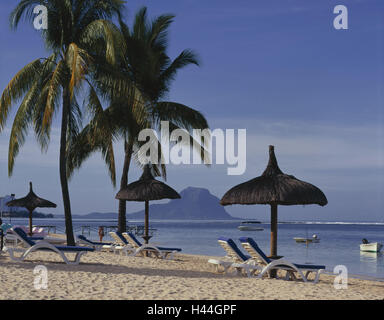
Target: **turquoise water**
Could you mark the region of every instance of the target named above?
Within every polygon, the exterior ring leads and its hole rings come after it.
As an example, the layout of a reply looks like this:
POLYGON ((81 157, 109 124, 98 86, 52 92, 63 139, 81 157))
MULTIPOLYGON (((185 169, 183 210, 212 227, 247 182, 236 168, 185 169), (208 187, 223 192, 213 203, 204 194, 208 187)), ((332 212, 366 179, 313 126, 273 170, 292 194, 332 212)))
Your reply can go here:
MULTIPOLYGON (((309 223, 278 223, 278 254, 296 263, 310 263, 326 265, 326 270, 332 273, 335 266, 340 265, 345 265, 350 275, 366 276, 384 279, 384 255, 380 253, 361 253, 359 247, 362 239, 366 238, 371 242, 380 242, 384 244, 384 223, 309 223), (307 245, 296 243, 292 238, 297 237, 311 237, 314 233, 320 238, 320 242, 307 245)), ((240 225, 240 221, 150 221, 150 227, 157 229, 151 241, 163 246, 181 247, 184 253, 220 256, 224 256, 226 252, 217 244, 217 239, 221 236, 232 238, 241 247, 238 238, 245 236, 253 237, 262 249, 269 255, 270 241, 270 225, 266 223, 257 226, 263 227, 265 231, 241 231, 236 228, 240 225)), ((108 226, 116 225, 116 221, 108 220, 73 220, 75 233, 81 234, 81 226, 91 226, 91 233, 88 237, 92 239, 97 239, 97 227, 101 225, 108 226)), ((56 219, 34 219, 34 225, 56 225, 58 232, 64 232, 64 221, 56 219)), ((27 225, 27 219, 13 219, 13 223, 27 225)), ((143 221, 132 221, 127 224, 143 225, 143 221)), ((110 240, 106 235, 105 241, 110 240)), ((9 222, 5 218, 3 222, 9 222)))

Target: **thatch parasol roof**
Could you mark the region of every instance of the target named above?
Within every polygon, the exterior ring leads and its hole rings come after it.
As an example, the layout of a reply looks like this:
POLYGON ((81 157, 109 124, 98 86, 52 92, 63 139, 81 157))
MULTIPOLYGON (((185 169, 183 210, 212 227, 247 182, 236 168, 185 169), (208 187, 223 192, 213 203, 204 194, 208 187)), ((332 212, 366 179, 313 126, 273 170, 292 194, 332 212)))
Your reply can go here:
POLYGON ((32 212, 35 208, 39 207, 41 208, 45 208, 52 207, 50 208, 55 208, 58 206, 54 203, 49 201, 38 197, 33 191, 32 186, 32 182, 30 182, 30 190, 27 196, 23 198, 17 199, 11 201, 6 203, 7 206, 12 207, 23 207, 27 209, 32 212))
POLYGON ((222 206, 237 204, 246 204, 244 205, 258 204, 297 205, 317 204, 324 207, 328 202, 326 197, 320 189, 309 183, 300 180, 291 175, 284 174, 278 166, 274 151, 274 146, 269 146, 269 163, 262 175, 258 177, 236 186, 229 190, 223 197, 220 202, 222 206))
POLYGON ((125 188, 121 189, 116 195, 116 199, 130 201, 146 201, 166 199, 176 199, 181 198, 179 194, 173 189, 164 183, 155 179, 152 174, 150 166, 146 165, 144 169, 143 173, 140 179, 130 184, 125 188))

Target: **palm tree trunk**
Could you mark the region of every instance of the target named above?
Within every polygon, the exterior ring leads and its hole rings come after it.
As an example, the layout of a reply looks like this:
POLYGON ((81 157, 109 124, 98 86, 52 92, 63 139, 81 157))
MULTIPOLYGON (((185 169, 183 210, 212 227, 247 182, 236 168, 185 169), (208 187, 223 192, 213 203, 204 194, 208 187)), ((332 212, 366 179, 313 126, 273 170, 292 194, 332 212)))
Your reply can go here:
MULTIPOLYGON (((133 144, 130 140, 129 142, 125 141, 125 155, 123 168, 120 186, 120 190, 126 187, 128 183, 128 174, 130 166, 132 155, 133 148, 133 144)), ((124 200, 119 200, 118 224, 118 231, 121 232, 126 232, 126 201, 124 200)))
POLYGON ((70 108, 70 96, 68 87, 63 87, 63 96, 62 119, 61 129, 60 150, 60 163, 59 167, 60 173, 60 178, 63 200, 64 208, 67 245, 74 246, 75 242, 73 233, 72 218, 71 212, 69 191, 68 187, 67 172, 67 160, 66 153, 67 137, 68 119, 70 108))

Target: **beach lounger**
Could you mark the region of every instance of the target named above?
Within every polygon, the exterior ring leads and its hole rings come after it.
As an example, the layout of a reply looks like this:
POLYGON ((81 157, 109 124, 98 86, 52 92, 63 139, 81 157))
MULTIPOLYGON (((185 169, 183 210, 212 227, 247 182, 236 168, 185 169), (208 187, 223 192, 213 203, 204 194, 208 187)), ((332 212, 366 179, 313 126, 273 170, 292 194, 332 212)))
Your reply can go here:
POLYGON ((114 247, 114 251, 115 253, 120 252, 118 253, 122 252, 126 254, 124 255, 131 255, 134 253, 135 249, 132 247, 121 233, 117 231, 115 232, 111 231, 113 232, 109 232, 109 235, 115 240, 114 247))
POLYGON ((44 240, 44 237, 35 236, 31 237, 25 232, 25 229, 17 227, 10 227, 7 231, 7 232, 5 236, 6 241, 11 242, 9 241, 13 241, 13 245, 16 246, 21 242, 19 237, 12 231, 12 228, 19 228, 19 232, 23 234, 23 236, 33 241, 37 241, 44 240))
POLYGON ((18 228, 22 230, 27 234, 29 233, 29 228, 25 227, 27 226, 20 225, 16 225, 12 227, 14 228, 18 228))
MULTIPOLYGON (((27 238, 33 241, 45 240, 44 239, 44 237, 40 236, 29 236, 25 231, 25 229, 20 228, 16 227, 15 229, 17 228, 19 233, 23 235, 24 238, 27 238)), ((11 231, 13 230, 12 228, 11 231)), ((13 233, 14 235, 14 230, 13 233)))
MULTIPOLYGON (((25 232, 25 229, 19 228, 19 232, 23 234, 23 236, 33 241, 39 241, 43 240, 50 243, 54 245, 59 245, 65 243, 66 241, 65 239, 56 237, 38 235, 30 236, 25 232)), ((14 232, 9 233, 11 234, 7 234, 7 238, 12 238, 12 236, 18 240, 17 236, 15 236, 14 232)))
POLYGON ((84 236, 83 235, 79 235, 77 236, 78 242, 78 244, 83 244, 90 247, 95 249, 97 251, 103 251, 101 250, 110 251, 115 251, 115 246, 111 243, 95 242, 88 239, 84 236))
POLYGON ((72 264, 76 265, 79 264, 81 256, 88 252, 92 252, 95 250, 92 248, 73 246, 55 246, 43 240, 36 242, 29 237, 27 237, 25 233, 21 228, 15 228, 11 229, 13 233, 27 248, 20 248, 4 247, 2 250, 9 253, 11 259, 18 262, 22 261, 31 253, 35 251, 52 251, 60 255, 66 264, 72 264), (76 253, 75 257, 73 261, 71 261, 66 257, 65 253, 76 253), (21 257, 16 257, 13 252, 22 252, 21 257))
POLYGON ((43 237, 47 236, 47 234, 44 229, 44 228, 33 227, 32 230, 33 234, 36 236, 43 237))
POLYGON ((308 277, 311 273, 315 273, 315 277, 313 283, 317 283, 319 280, 320 274, 324 272, 325 266, 321 265, 299 264, 293 263, 283 258, 279 259, 273 260, 267 257, 264 252, 260 249, 256 242, 251 238, 243 237, 239 239, 242 245, 246 251, 250 254, 252 258, 263 266, 262 270, 258 276, 261 278, 272 270, 283 270, 287 271, 286 277, 287 281, 289 278, 296 279, 295 273, 298 273, 300 275, 304 282, 308 282, 308 277))
POLYGON ((122 233, 124 237, 135 250, 136 251, 132 254, 135 256, 138 254, 145 256, 145 253, 153 254, 158 258, 167 259, 171 260, 174 258, 174 254, 178 252, 182 251, 182 249, 178 248, 159 247, 153 244, 143 244, 136 238, 134 234, 130 233, 122 233))
POLYGON ((231 267, 235 269, 237 274, 242 274, 240 273, 245 272, 248 277, 250 277, 255 274, 256 271, 260 271, 263 269, 256 264, 254 260, 249 256, 245 255, 238 247, 232 239, 223 237, 218 238, 218 243, 222 246, 225 251, 227 255, 221 260, 213 259, 209 259, 207 263, 215 264, 217 273, 226 273, 231 267))

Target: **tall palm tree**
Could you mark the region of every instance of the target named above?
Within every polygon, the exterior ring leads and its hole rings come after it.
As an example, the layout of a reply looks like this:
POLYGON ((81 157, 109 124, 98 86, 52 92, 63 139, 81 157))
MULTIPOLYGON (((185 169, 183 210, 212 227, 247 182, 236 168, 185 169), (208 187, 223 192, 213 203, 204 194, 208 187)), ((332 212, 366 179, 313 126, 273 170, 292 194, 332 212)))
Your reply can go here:
POLYGON ((15 75, 3 92, 0 102, 0 130, 4 129, 10 108, 20 100, 21 101, 14 119, 9 142, 8 173, 12 175, 16 157, 25 140, 29 126, 33 126, 38 141, 43 151, 48 148, 53 118, 59 111, 61 105, 61 128, 59 169, 64 208, 67 244, 71 246, 75 244, 73 233, 71 210, 67 176, 67 149, 80 130, 81 120, 81 110, 77 102, 76 97, 82 85, 87 84, 91 85, 91 80, 98 57, 103 54, 112 65, 115 61, 114 44, 117 40, 118 35, 117 28, 110 22, 113 17, 121 18, 124 1, 118 0, 21 0, 9 17, 12 29, 18 28, 20 20, 24 17, 32 23, 34 18, 33 10, 36 5, 45 5, 48 11, 48 28, 42 31, 42 37, 46 47, 50 53, 49 57, 36 59, 27 65, 15 75))
MULTIPOLYGON (((80 134, 70 153, 69 172, 80 167, 84 160, 97 150, 101 150, 108 166, 113 184, 116 184, 114 161, 111 157, 104 156, 110 154, 112 142, 117 139, 123 139, 125 153, 122 173, 120 181, 120 188, 124 188, 128 183, 128 174, 132 158, 138 160, 139 156, 138 150, 142 142, 138 141, 139 132, 143 129, 149 128, 158 129, 161 121, 169 121, 170 130, 181 128, 189 131, 189 138, 193 140, 191 135, 192 129, 209 129, 207 121, 201 113, 185 105, 164 100, 178 71, 189 65, 199 65, 198 58, 192 50, 184 50, 173 60, 167 55, 169 32, 169 28, 173 20, 174 15, 161 15, 149 22, 147 15, 147 10, 144 6, 135 16, 132 30, 120 19, 120 28, 123 41, 121 55, 115 67, 111 66, 106 73, 104 68, 100 68, 96 80, 98 93, 90 91, 88 103, 93 106, 94 118, 90 123, 80 134), (98 96, 104 96, 110 103, 109 107, 104 110, 98 96)), ((126 230, 126 204, 125 200, 120 200, 118 224, 121 232, 126 230)), ((203 158, 208 159, 209 155, 204 147, 208 142, 203 139, 194 143, 203 158)), ((164 178, 166 174, 164 163, 160 167, 154 166, 158 173, 161 169, 164 178)), ((157 142, 159 152, 161 157, 161 144, 157 142)))

